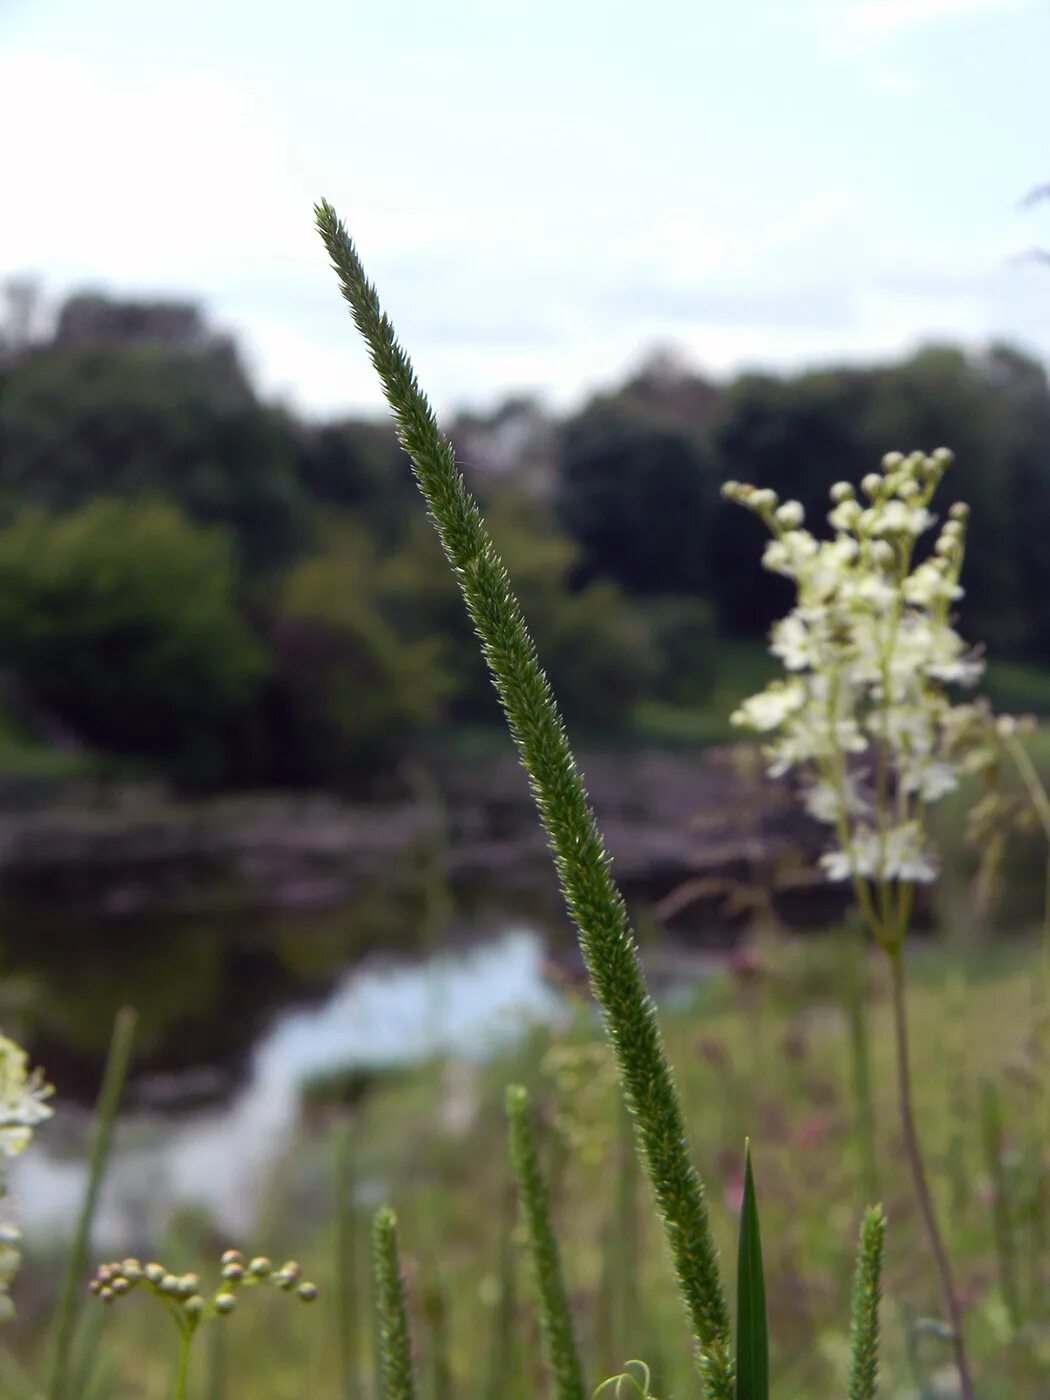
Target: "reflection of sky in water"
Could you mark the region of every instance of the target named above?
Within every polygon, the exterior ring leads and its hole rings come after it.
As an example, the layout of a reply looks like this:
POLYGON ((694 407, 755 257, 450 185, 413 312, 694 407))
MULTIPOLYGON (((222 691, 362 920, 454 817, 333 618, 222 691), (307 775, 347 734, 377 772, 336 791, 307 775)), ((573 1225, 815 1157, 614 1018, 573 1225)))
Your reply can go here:
MULTIPOLYGON (((250 1228, 259 1189, 275 1160, 284 1152, 297 1119, 299 1084, 319 1071, 410 1063, 438 1053, 480 1058, 514 1042, 531 1023, 551 1020, 559 1008, 559 998, 543 977, 543 942, 532 932, 515 929, 479 948, 414 964, 403 963, 349 972, 322 1006, 284 1014, 253 1050, 247 1081, 229 1106, 157 1122, 152 1135, 145 1124, 123 1125, 97 1216, 96 1242, 115 1246, 132 1237, 157 1236, 173 1202, 200 1202, 232 1236, 250 1228)), ((76 1213, 84 1180, 83 1163, 48 1156, 45 1131, 40 1133, 31 1149, 13 1165, 12 1184, 20 1221, 28 1233, 68 1227, 76 1213)))

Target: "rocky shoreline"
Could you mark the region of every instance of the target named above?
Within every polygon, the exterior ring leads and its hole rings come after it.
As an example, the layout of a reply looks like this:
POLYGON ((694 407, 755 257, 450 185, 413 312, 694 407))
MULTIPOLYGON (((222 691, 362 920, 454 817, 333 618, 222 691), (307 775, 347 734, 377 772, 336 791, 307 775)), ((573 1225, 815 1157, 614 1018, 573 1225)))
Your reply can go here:
MULTIPOLYGON (((304 912, 336 909, 368 886, 442 884, 451 892, 508 891, 558 907, 553 877, 524 776, 509 753, 505 758, 433 771, 414 795, 364 802, 317 794, 259 794, 187 803, 173 800, 154 788, 114 788, 76 792, 48 805, 10 804, 0 814, 0 898, 79 899, 101 917, 221 907, 223 900, 261 909, 304 912)), ((733 745, 685 755, 663 751, 584 754, 581 765, 626 898, 679 936, 715 947, 733 942, 740 928, 760 915, 799 927, 825 924, 842 910, 841 895, 824 883, 815 865, 824 834, 803 816, 788 785, 767 780, 749 747, 733 745)))

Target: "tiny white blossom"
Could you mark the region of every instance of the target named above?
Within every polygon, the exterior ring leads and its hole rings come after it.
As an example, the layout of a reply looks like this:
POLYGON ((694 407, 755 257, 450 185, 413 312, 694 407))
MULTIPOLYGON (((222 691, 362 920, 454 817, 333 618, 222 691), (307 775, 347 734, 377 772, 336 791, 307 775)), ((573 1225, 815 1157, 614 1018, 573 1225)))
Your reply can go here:
POLYGON ((53 1109, 46 1101, 53 1093, 51 1086, 46 1084, 39 1069, 29 1072, 27 1054, 14 1042, 0 1033, 0 1154, 10 1157, 21 1152, 30 1140, 35 1127, 53 1115, 53 1109))
POLYGON ((731 723, 737 726, 746 726, 761 731, 770 731, 778 728, 805 703, 805 691, 798 682, 773 682, 763 691, 745 700, 731 718, 731 723))

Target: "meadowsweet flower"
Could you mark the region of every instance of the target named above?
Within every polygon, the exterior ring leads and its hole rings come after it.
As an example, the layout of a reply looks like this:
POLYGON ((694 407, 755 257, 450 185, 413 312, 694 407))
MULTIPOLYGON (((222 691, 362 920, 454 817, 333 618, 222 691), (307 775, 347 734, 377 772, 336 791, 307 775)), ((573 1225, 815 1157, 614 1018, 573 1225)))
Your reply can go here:
MULTIPOLYGON (((0 1034, 0 1196, 4 1192, 3 1162, 23 1151, 30 1141, 36 1126, 52 1116, 54 1110, 46 1101, 54 1091, 46 1082, 40 1069, 29 1071, 26 1052, 11 1039, 0 1034)), ((11 1221, 0 1222, 0 1323, 10 1320, 15 1311, 9 1290, 20 1263, 20 1231, 11 1221)))
POLYGON ((0 1033, 0 1155, 14 1157, 28 1145, 35 1127, 53 1115, 53 1109, 46 1101, 53 1093, 52 1087, 46 1083, 40 1068, 29 1072, 27 1054, 14 1042, 0 1033))
POLYGON ((952 456, 940 450, 930 455, 890 453, 861 483, 862 499, 848 482, 835 483, 828 519, 835 535, 822 541, 805 529, 792 501, 780 505, 765 492, 734 483, 730 497, 758 513, 772 533, 763 558, 765 567, 794 581, 796 606, 771 629, 770 649, 789 675, 741 703, 732 722, 767 735, 766 758, 774 777, 797 771, 805 778, 803 799, 809 813, 835 830, 836 842, 821 862, 829 879, 909 883, 933 880, 937 870, 924 836, 925 809, 956 788, 961 767, 981 763, 974 741, 960 742, 961 733, 975 726, 969 707, 956 701, 951 688, 973 686, 983 674, 983 660, 955 631, 949 609, 963 594, 958 581, 964 555, 967 511, 953 508, 926 557, 915 560, 918 542, 936 521, 929 506, 952 456))
POLYGON ((763 691, 747 699, 729 718, 735 726, 748 727, 761 731, 775 730, 781 727, 790 716, 804 705, 806 700, 805 690, 801 684, 789 682, 774 682, 763 691))

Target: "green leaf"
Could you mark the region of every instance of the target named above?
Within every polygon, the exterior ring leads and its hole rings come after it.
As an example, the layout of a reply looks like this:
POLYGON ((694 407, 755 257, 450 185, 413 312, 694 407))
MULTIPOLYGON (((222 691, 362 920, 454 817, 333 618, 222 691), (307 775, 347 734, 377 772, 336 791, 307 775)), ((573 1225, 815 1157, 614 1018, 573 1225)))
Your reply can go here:
POLYGON ((736 1353, 736 1400, 768 1400, 769 1387, 768 1337, 760 1231, 750 1152, 749 1141, 745 1148, 745 1177, 739 1236, 736 1353))

